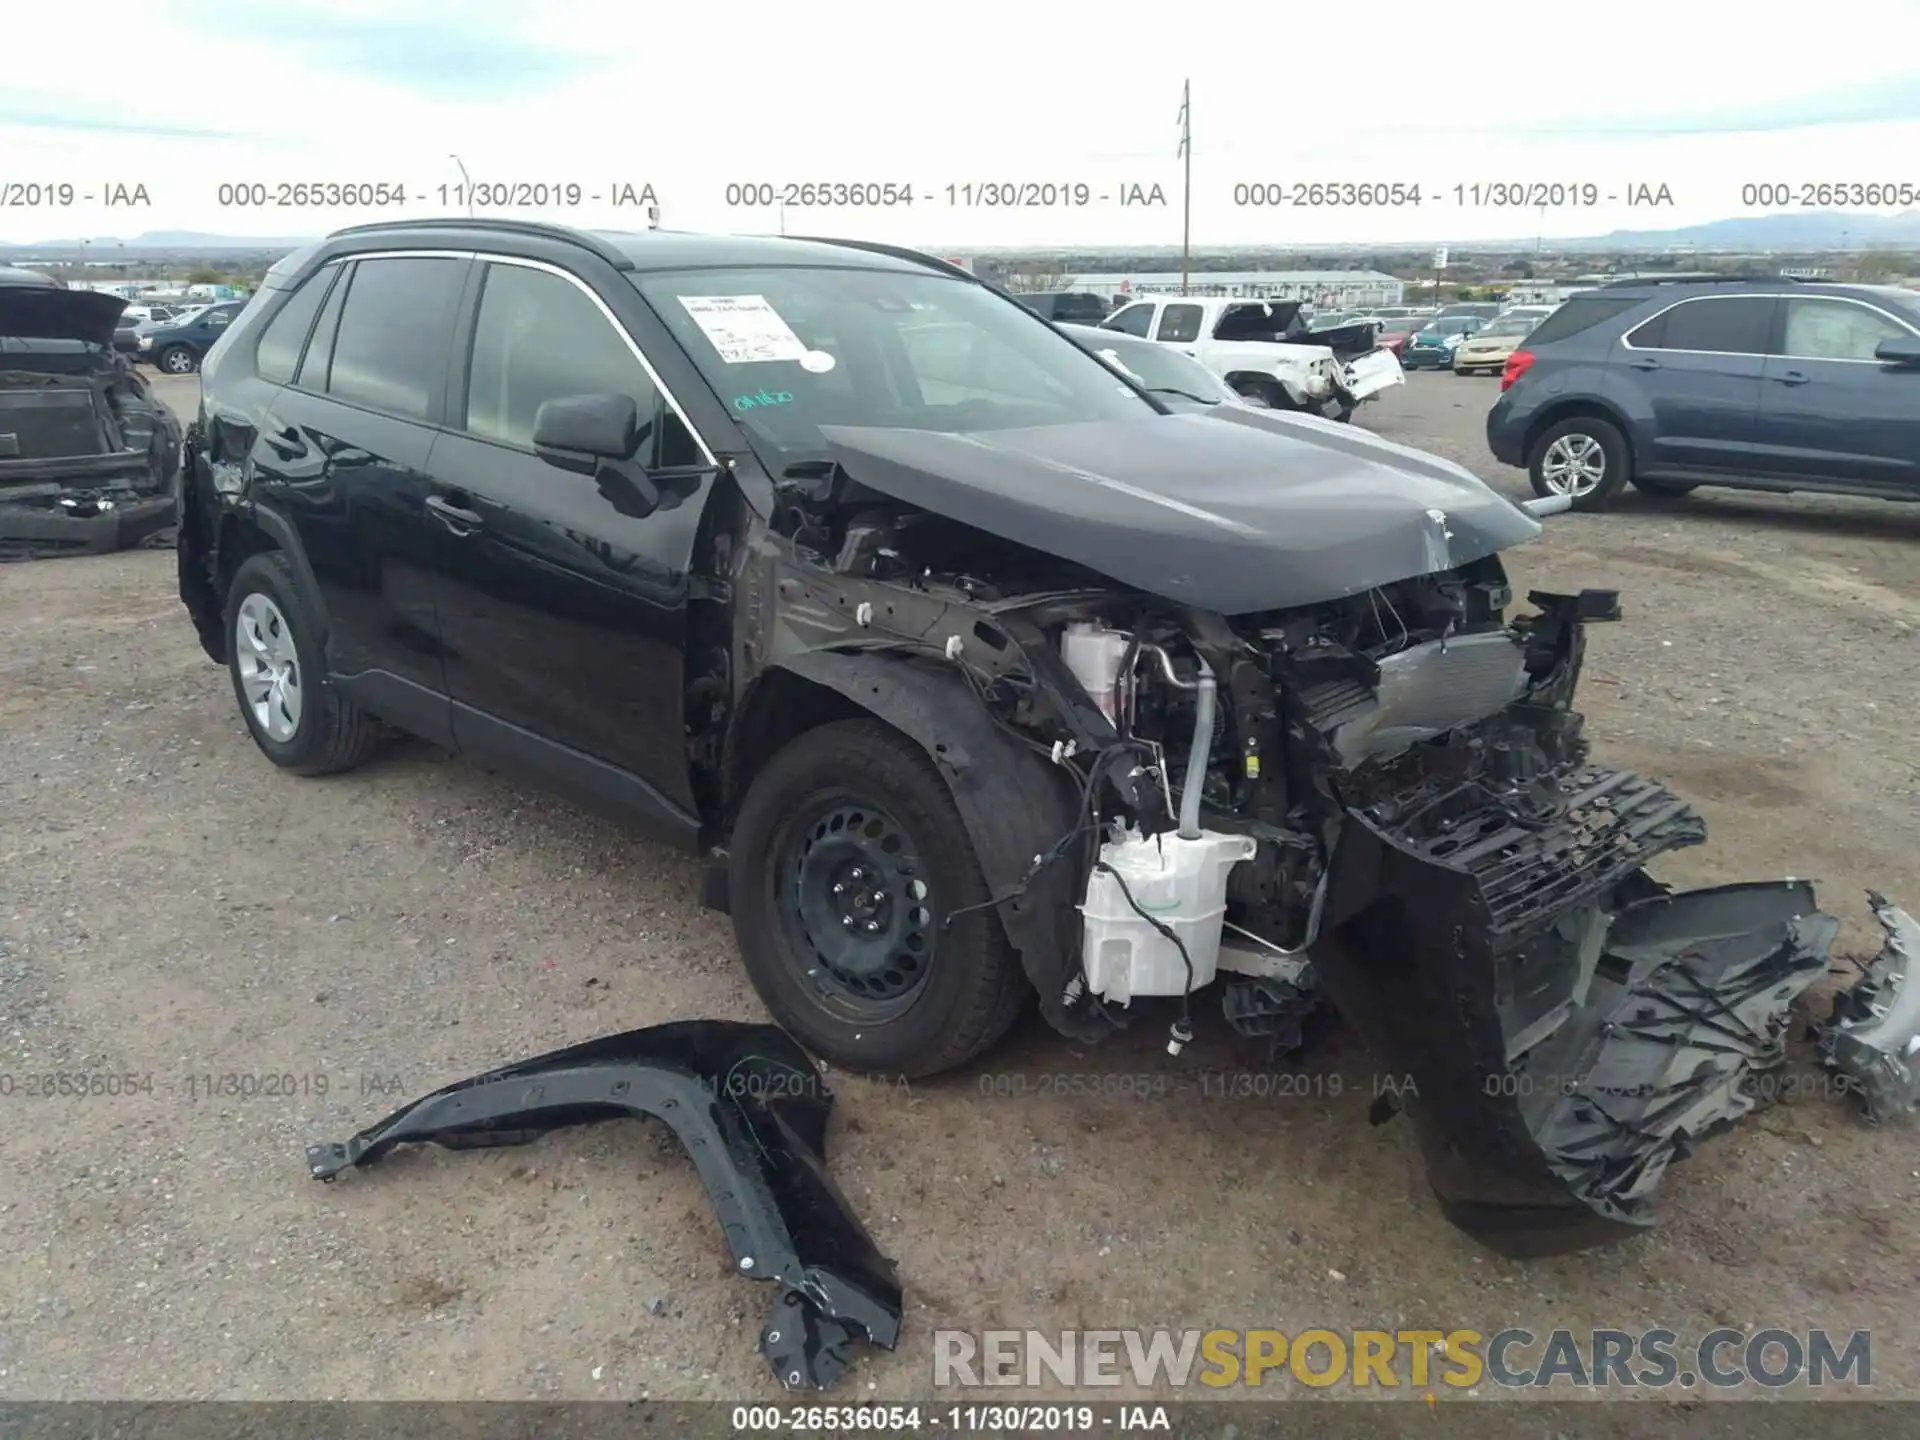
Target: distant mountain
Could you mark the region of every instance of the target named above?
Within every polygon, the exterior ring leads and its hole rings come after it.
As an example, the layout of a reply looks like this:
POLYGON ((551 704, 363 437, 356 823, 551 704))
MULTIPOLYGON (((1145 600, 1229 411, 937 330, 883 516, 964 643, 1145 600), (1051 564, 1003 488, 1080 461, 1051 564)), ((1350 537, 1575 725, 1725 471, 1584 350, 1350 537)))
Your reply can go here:
POLYGON ((1893 214, 1798 211, 1722 219, 1692 226, 1663 230, 1615 230, 1603 236, 1553 242, 1562 248, 1603 249, 1648 249, 1669 246, 1689 246, 1709 250, 1812 251, 1840 249, 1904 248, 1920 244, 1920 209, 1893 214))
POLYGON ((37 254, 70 253, 77 255, 84 245, 90 258, 103 258, 112 253, 184 250, 278 250, 294 248, 312 242, 306 237, 240 237, 189 231, 148 231, 132 237, 51 238, 27 243, 0 242, 0 251, 31 251, 37 254))

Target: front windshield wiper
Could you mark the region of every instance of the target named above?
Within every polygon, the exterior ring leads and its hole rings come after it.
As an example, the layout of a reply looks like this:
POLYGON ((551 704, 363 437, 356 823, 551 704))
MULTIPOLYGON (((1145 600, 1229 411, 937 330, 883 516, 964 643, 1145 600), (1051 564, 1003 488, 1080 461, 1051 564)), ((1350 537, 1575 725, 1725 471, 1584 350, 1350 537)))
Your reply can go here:
POLYGON ((1174 396, 1190 400, 1201 404, 1212 405, 1220 402, 1178 388, 1159 386, 1146 387, 1149 393, 1174 396))

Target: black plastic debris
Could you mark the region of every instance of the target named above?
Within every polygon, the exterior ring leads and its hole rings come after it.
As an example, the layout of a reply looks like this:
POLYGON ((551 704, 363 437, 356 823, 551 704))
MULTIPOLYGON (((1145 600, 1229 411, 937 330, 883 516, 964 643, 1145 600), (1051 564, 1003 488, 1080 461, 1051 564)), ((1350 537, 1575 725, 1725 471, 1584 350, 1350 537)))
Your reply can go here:
POLYGON ((739 1273, 781 1287, 762 1332, 762 1351, 784 1387, 826 1389, 844 1373, 856 1339, 894 1349, 902 1316, 902 1293, 893 1262, 881 1254, 832 1180, 825 1163, 825 1137, 833 1096, 806 1053, 778 1027, 715 1021, 688 1021, 615 1034, 529 1059, 454 1083, 409 1104, 343 1143, 308 1147, 310 1175, 327 1182, 348 1168, 373 1164, 399 1144, 426 1143, 457 1149, 526 1144, 562 1126, 644 1115, 666 1122, 686 1148, 714 1205, 739 1273))
POLYGON ((1869 891, 1869 903, 1887 934, 1882 950, 1855 984, 1836 995, 1829 1021, 1816 1028, 1816 1051, 1822 1063, 1860 1096, 1866 1120, 1873 1124, 1920 1108, 1920 983, 1913 971, 1920 962, 1920 924, 1880 894, 1869 891))

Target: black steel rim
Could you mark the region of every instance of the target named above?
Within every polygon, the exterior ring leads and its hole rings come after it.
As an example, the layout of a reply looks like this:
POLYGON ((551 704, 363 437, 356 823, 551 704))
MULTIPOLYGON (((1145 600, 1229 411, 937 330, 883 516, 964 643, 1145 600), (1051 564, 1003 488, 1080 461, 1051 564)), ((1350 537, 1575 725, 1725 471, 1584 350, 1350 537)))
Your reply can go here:
POLYGON ((911 1005, 927 982, 935 946, 935 910, 924 858, 909 831, 885 808, 852 795, 836 794, 805 807, 785 828, 777 879, 781 912, 788 934, 790 959, 799 966, 802 981, 824 1005, 850 1019, 872 1021, 893 1017, 911 1005))

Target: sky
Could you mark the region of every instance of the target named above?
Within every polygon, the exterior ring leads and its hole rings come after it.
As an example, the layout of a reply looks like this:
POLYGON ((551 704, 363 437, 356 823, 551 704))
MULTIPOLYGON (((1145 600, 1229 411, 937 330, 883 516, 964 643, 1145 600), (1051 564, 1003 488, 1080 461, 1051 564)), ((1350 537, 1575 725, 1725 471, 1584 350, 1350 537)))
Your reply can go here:
POLYGON ((1229 7, 991 0, 935 8, 829 0, 684 5, 575 0, 87 0, 83 32, 64 6, 9 7, 9 57, 40 56, 0 87, 0 239, 17 243, 182 229, 261 238, 316 235, 349 223, 466 212, 463 175, 476 184, 473 213, 545 218, 595 228, 644 229, 648 185, 668 229, 845 235, 965 253, 971 246, 1180 244, 1184 163, 1178 152, 1183 85, 1191 84, 1191 233, 1194 246, 1543 239, 1671 227, 1800 207, 1802 185, 1879 186, 1879 212, 1920 207, 1920 0, 1834 0, 1780 25, 1724 0, 1613 0, 1603 6, 1457 7, 1431 0, 1229 7), (281 192, 282 185, 382 185, 405 201, 342 207, 340 191, 281 192), (834 206, 852 184, 877 204, 834 206), (808 184, 782 208, 767 196, 808 184))

